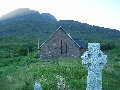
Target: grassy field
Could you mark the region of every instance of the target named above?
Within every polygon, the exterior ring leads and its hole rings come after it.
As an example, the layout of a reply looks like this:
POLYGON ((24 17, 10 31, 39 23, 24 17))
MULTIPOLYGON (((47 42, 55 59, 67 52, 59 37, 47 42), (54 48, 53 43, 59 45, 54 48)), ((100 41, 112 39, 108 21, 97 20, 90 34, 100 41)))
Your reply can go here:
MULTIPOLYGON (((43 17, 44 13, 43 15, 37 12, 31 14, 15 18, 3 21, 0 22, 0 90, 33 90, 33 89, 35 82, 40 82, 43 89, 44 90, 86 90, 86 82, 87 71, 81 63, 81 58, 67 58, 63 57, 56 59, 52 59, 51 61, 53 62, 45 62, 41 61, 38 59, 37 50, 37 44, 39 40, 40 44, 41 45, 50 35, 60 26, 62 26, 65 31, 70 34, 73 39, 78 39, 86 42, 87 43, 99 42, 101 44, 101 48, 108 56, 108 61, 106 65, 104 67, 102 75, 103 77, 103 90, 120 90, 120 32, 116 30, 97 26, 91 25, 84 23, 76 21, 70 20, 61 20, 57 21, 52 15, 46 15, 43 17)), ((34 10, 31 11, 34 12, 34 10)))
MULTIPOLYGON (((54 59, 53 62, 41 62, 37 57, 37 53, 35 52, 31 52, 29 55, 23 56, 4 57, 1 56, 0 59, 0 90, 33 90, 34 84, 36 82, 37 82, 41 83, 43 90, 58 90, 58 87, 61 85, 58 85, 58 81, 59 83, 62 79, 62 84, 61 88, 65 88, 62 90, 85 90, 86 88, 86 81, 87 71, 81 63, 81 59, 79 58, 64 58, 54 59)), ((102 79, 103 85, 103 90, 120 90, 120 52, 120 47, 117 47, 106 51, 105 52, 108 56, 108 61, 103 70, 103 81, 102 79)))

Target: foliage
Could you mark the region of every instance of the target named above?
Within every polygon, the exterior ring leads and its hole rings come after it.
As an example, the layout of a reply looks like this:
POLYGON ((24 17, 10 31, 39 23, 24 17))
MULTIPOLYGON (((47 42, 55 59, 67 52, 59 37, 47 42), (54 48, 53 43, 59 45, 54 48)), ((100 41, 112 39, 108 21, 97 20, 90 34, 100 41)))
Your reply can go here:
POLYGON ((52 59, 53 62, 40 62, 38 58, 37 51, 37 41, 39 40, 40 44, 46 40, 57 28, 60 24, 73 38, 78 38, 86 41, 87 42, 100 42, 102 46, 101 45, 101 49, 108 55, 108 61, 106 65, 103 70, 103 90, 119 90, 120 88, 120 71, 120 38, 120 32, 116 30, 101 27, 89 25, 84 23, 77 22, 72 20, 63 20, 58 21, 47 19, 49 15, 48 16, 44 14, 44 19, 47 17, 44 21, 39 14, 34 14, 36 15, 31 15, 27 16, 19 17, 16 19, 12 19, 0 22, 0 90, 33 90, 33 86, 36 81, 40 82, 43 88, 43 90, 57 90, 57 86, 58 86, 57 82, 59 81, 62 83, 59 85, 66 86, 62 88, 73 90, 85 90, 86 86, 86 80, 87 72, 86 70, 81 63, 81 59, 69 58, 64 58, 52 59), (55 77, 58 76, 57 78, 55 77))
MULTIPOLYGON (((86 86, 86 80, 87 72, 86 70, 81 63, 81 61, 80 59, 70 58, 61 58, 53 60, 58 62, 40 62, 36 57, 35 53, 31 53, 31 55, 18 57, 14 58, 14 60, 6 66, 1 66, 0 71, 0 86, 0 90, 15 90, 19 89, 26 90, 33 90, 33 86, 36 81, 40 82, 42 86, 43 90, 47 90, 51 89, 53 90, 57 90, 58 82, 60 80, 62 80, 61 85, 62 85, 69 90, 79 90, 77 89, 85 90, 86 86)), ((120 78, 119 79, 120 72, 119 74, 120 66, 118 63, 120 60, 115 62, 114 61, 114 60, 112 57, 115 55, 111 54, 115 52, 114 48, 113 51, 107 53, 109 58, 108 61, 107 65, 104 67, 103 74, 103 90, 118 90, 119 88, 119 84, 120 78), (110 63, 113 62, 114 62, 114 63, 110 63), (110 56, 111 55, 113 56, 110 56)))
MULTIPOLYGON (((35 41, 40 40, 45 40, 60 26, 62 26, 73 38, 77 38, 82 39, 88 41, 96 41, 98 42, 104 39, 105 40, 111 40, 115 42, 119 42, 120 40, 120 31, 113 29, 106 28, 92 25, 90 25, 86 23, 82 23, 77 21, 71 20, 63 20, 57 21, 54 16, 53 16, 50 14, 39 14, 38 12, 34 12, 34 13, 17 17, 18 18, 7 19, 9 20, 0 21, 0 37, 0 41, 5 41, 5 40, 1 38, 2 37, 7 38, 5 37, 9 37, 10 40, 8 41, 15 40, 15 42, 22 41, 28 40, 26 41, 33 40, 35 41), (17 39, 14 39, 15 38, 17 39)), ((32 10, 31 12, 33 12, 32 10)))
MULTIPOLYGON (((2 84, 5 87, 1 87, 1 90, 4 90, 6 88, 13 89, 11 90, 21 89, 28 90, 28 89, 32 90, 33 88, 33 86, 36 80, 40 82, 43 88, 43 89, 47 90, 49 89, 56 90, 57 88, 57 81, 56 76, 59 75, 60 75, 65 78, 66 82, 65 85, 70 87, 71 89, 82 88, 80 89, 84 88, 84 90, 86 85, 85 81, 85 77, 87 73, 83 66, 79 63, 82 63, 76 59, 75 60, 71 59, 58 59, 61 61, 57 63, 52 64, 54 63, 50 62, 38 62, 34 64, 26 65, 22 67, 18 66, 19 67, 15 67, 15 64, 12 71, 6 74, 4 73, 2 76, 4 77, 1 77, 2 81, 1 84, 4 80, 5 83, 2 84), (10 83, 9 84, 7 87, 6 84, 6 83, 10 83), (16 72, 11 72, 14 71, 16 72), (66 61, 63 61, 64 60, 66 61)), ((9 67, 11 67, 10 65, 9 67)))
MULTIPOLYGON (((1 52, 0 57, 0 90, 33 90, 33 86, 36 81, 40 82, 44 90, 50 90, 48 89, 57 90, 57 81, 62 79, 56 78, 57 75, 61 76, 63 79, 62 83, 61 85, 65 86, 65 88, 72 90, 79 90, 77 89, 85 90, 86 86, 86 80, 87 72, 86 70, 81 63, 81 61, 80 59, 70 58, 66 58, 52 59, 53 62, 40 62, 37 55, 37 42, 32 42, 32 43, 27 41, 18 43, 16 43, 13 41, 10 42, 12 43, 1 42, 0 47, 1 48, 0 51, 1 52), (29 48, 31 49, 29 55, 26 51, 27 54, 21 55, 23 54, 18 53, 18 51, 22 53, 25 49, 27 51, 28 49, 29 48)), ((111 47, 107 49, 108 50, 104 53, 108 55, 108 60, 107 64, 104 68, 103 73, 103 90, 119 90, 120 84, 119 86, 120 81, 119 74, 120 76, 119 70, 120 72, 120 64, 119 66, 120 60, 120 46, 115 43, 114 47, 111 48, 111 47)), ((110 43, 105 41, 101 43, 104 45, 107 47, 112 46, 113 43, 110 43)))
POLYGON ((25 45, 27 44, 24 44, 20 45, 17 49, 17 54, 21 56, 25 56, 29 54, 29 53, 34 51, 34 47, 33 44, 29 44, 25 45))
POLYGON ((101 45, 101 50, 108 50, 116 48, 115 47, 115 45, 112 41, 111 43, 109 42, 106 44, 101 45))

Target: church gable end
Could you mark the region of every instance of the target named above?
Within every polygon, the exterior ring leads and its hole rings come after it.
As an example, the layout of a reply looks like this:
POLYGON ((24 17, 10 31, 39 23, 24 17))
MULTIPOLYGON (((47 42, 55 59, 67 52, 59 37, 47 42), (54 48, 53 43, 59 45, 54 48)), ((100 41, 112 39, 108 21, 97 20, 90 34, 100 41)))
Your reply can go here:
POLYGON ((64 30, 62 27, 59 27, 45 42, 41 45, 40 54, 40 58, 42 59, 51 58, 66 57, 77 57, 81 56, 82 52, 83 54, 83 50, 79 45, 78 46, 75 42, 67 32, 65 31, 64 30))

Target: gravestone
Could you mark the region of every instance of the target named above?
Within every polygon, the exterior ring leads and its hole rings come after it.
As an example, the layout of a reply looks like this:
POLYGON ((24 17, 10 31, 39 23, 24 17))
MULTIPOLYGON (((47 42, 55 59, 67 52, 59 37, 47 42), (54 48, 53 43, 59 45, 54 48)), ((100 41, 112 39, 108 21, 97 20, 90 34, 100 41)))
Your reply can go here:
POLYGON ((105 54, 100 50, 100 44, 98 43, 88 43, 88 51, 87 51, 81 56, 82 60, 83 58, 82 63, 88 71, 87 82, 87 86, 86 90, 102 90, 102 70, 104 66, 107 62, 107 55, 103 55, 105 54))
POLYGON ((41 84, 37 82, 36 82, 34 86, 34 90, 42 90, 41 84))

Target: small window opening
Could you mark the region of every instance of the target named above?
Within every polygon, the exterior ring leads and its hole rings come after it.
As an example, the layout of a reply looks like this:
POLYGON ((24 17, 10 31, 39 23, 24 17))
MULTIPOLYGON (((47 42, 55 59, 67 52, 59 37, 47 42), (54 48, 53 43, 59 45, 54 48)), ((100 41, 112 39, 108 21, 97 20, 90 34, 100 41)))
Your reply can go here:
POLYGON ((61 55, 62 53, 62 39, 61 41, 61 55))
POLYGON ((66 45, 66 55, 67 53, 67 43, 66 45))

